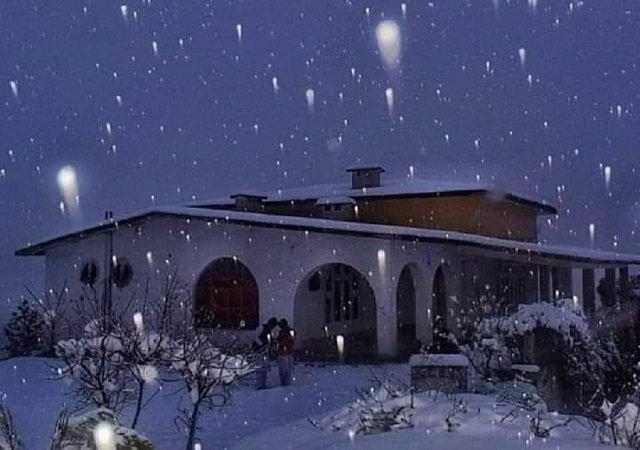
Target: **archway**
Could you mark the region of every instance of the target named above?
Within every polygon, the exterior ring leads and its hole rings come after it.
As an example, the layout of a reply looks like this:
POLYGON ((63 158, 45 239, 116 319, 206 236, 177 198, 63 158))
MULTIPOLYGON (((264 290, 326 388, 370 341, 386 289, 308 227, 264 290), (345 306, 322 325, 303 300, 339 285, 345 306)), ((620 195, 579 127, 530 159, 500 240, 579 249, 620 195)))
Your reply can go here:
POLYGON ((196 286, 194 316, 195 327, 211 328, 218 327, 228 329, 255 329, 259 323, 259 300, 258 287, 255 279, 247 267, 235 258, 220 258, 210 263, 200 274, 196 286))
POLYGON ((376 305, 374 293, 366 279, 359 271, 349 265, 338 263, 331 263, 318 267, 305 276, 296 290, 294 309, 294 324, 296 331, 296 343, 299 351, 298 355, 310 358, 335 358, 339 356, 336 341, 337 336, 341 335, 344 339, 344 357, 351 360, 371 358, 377 356, 377 326, 376 305))
POLYGON ((434 338, 437 333, 447 330, 447 297, 444 273, 441 265, 436 271, 434 276, 432 296, 433 304, 432 319, 434 338))
POLYGON ((416 321, 416 292, 417 288, 411 268, 408 264, 402 270, 399 276, 396 295, 397 307, 397 322, 398 352, 401 357, 408 356, 416 350, 417 344, 416 321))

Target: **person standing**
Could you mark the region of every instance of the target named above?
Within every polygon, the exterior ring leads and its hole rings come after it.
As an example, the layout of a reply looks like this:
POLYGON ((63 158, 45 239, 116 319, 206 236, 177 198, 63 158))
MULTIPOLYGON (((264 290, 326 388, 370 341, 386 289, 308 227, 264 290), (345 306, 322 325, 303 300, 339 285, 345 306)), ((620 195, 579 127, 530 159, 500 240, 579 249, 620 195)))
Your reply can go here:
POLYGON ((256 389, 260 390, 266 388, 266 382, 268 373, 270 369, 272 351, 271 353, 271 333, 276 326, 278 326, 278 320, 274 317, 272 317, 263 325, 260 333, 252 343, 252 349, 256 355, 256 360, 258 367, 255 372, 256 374, 256 389))
POLYGON ((280 329, 277 339, 277 343, 278 359, 280 380, 282 386, 287 386, 291 384, 293 367, 293 357, 294 335, 294 331, 289 325, 287 320, 283 318, 279 321, 278 325, 280 329))

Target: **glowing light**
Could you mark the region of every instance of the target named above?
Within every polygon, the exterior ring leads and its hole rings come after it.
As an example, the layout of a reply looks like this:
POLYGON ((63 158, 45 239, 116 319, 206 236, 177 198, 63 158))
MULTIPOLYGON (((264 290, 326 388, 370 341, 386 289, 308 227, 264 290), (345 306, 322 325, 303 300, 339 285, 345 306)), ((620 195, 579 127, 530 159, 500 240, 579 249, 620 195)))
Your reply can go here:
POLYGON ((97 450, 116 450, 115 435, 112 425, 106 422, 99 422, 96 426, 93 432, 95 444, 97 450))
POLYGON ((236 23, 236 28, 238 43, 241 44, 242 38, 242 26, 239 22, 237 25, 236 23))
POLYGON ((595 241, 595 224, 591 223, 590 225, 589 223, 589 234, 590 238, 591 246, 593 246, 595 241))
POLYGON ((279 92, 279 86, 277 77, 273 77, 272 79, 272 83, 274 91, 276 94, 279 92))
POLYGON ((120 8, 121 13, 124 20, 127 21, 128 19, 128 6, 126 5, 121 5, 120 8))
POLYGON ((63 197, 66 207, 71 211, 75 212, 75 211, 79 205, 78 186, 76 171, 72 166, 64 166, 58 171, 57 178, 57 183, 63 197))
POLYGON ((145 256, 147 261, 150 266, 153 265, 153 255, 151 251, 147 251, 145 256))
POLYGON ((379 23, 376 28, 375 33, 379 51, 384 63, 388 69, 396 69, 400 62, 401 48, 401 36, 399 24, 391 20, 386 20, 379 23))
POLYGON ((159 52, 158 45, 157 41, 153 41, 152 43, 152 47, 154 55, 155 56, 157 57, 159 52))
POLYGON ((387 106, 389 114, 389 115, 393 115, 394 107, 394 93, 393 89, 390 87, 385 90, 385 94, 387 106))
POLYGON ((313 89, 307 89, 306 93, 306 97, 308 109, 310 114, 314 114, 314 108, 315 94, 313 89))
POLYGON ((401 5, 402 14, 404 18, 406 18, 407 12, 407 4, 403 2, 401 5))

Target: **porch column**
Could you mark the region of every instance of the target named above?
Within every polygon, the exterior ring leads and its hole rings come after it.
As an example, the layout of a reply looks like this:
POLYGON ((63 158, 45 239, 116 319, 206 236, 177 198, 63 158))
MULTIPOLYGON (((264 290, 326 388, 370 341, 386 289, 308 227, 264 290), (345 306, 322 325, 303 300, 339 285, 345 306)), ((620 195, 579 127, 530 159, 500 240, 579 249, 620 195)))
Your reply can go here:
POLYGON ((621 295, 620 302, 626 302, 630 300, 629 295, 630 294, 629 287, 629 268, 626 266, 619 268, 619 281, 621 289, 621 295))
POLYGON ((616 268, 606 268, 605 270, 603 299, 603 306, 614 306, 616 303, 616 291, 615 287, 616 275, 616 268))
POLYGON ((551 270, 551 298, 554 299, 562 297, 560 294, 561 287, 560 278, 560 271, 558 267, 552 267, 551 270))
POLYGON ((582 270, 582 282, 583 304, 583 310, 586 315, 592 315, 595 311, 595 276, 594 269, 586 268, 582 270))
POLYGON ((396 286, 391 277, 392 265, 389 248, 390 247, 386 246, 376 250, 374 254, 376 259, 375 265, 377 270, 373 271, 373 277, 368 278, 374 291, 376 300, 377 334, 377 348, 378 356, 383 359, 391 359, 397 357, 397 317, 396 292, 396 286))
POLYGON ((548 266, 540 265, 539 268, 539 301, 548 301, 552 299, 551 292, 551 278, 550 269, 548 266))
POLYGON ((578 268, 571 268, 571 281, 572 291, 571 293, 574 299, 574 305, 577 299, 577 305, 584 312, 584 298, 582 278, 583 278, 582 273, 583 275, 582 269, 578 268))

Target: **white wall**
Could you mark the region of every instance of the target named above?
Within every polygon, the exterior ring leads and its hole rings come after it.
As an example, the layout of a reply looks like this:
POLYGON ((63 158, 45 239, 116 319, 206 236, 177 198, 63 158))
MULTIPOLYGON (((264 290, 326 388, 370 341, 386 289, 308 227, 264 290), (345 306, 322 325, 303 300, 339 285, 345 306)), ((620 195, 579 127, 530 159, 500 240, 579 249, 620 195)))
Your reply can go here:
MULTIPOLYGON (((152 219, 136 227, 124 227, 113 233, 114 255, 126 257, 132 265, 134 273, 131 285, 121 290, 114 288, 114 297, 120 301, 134 294, 140 296, 148 279, 153 296, 164 283, 167 276, 177 272, 179 279, 185 281, 192 293, 199 274, 211 261, 223 257, 237 257, 253 274, 259 287, 260 305, 260 320, 264 321, 272 316, 289 318, 293 323, 295 293, 301 281, 318 267, 330 263, 342 263, 352 266, 366 277, 376 298, 378 333, 378 350, 381 356, 394 356, 396 349, 396 292, 399 275, 405 265, 412 264, 414 271, 425 278, 418 283, 425 287, 418 293, 416 313, 418 338, 428 343, 431 337, 430 311, 433 274, 441 261, 454 254, 441 245, 327 233, 310 233, 272 228, 165 217, 152 219), (146 259, 149 251, 152 257, 151 263, 146 259)), ((66 282, 71 297, 80 296, 83 287, 79 279, 80 266, 85 259, 94 258, 100 265, 100 280, 104 274, 105 235, 97 235, 77 241, 57 245, 46 253, 46 287, 58 289, 66 282)))

